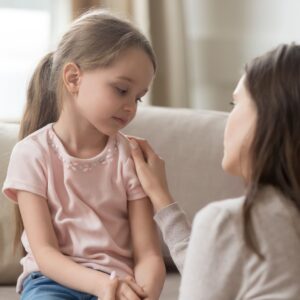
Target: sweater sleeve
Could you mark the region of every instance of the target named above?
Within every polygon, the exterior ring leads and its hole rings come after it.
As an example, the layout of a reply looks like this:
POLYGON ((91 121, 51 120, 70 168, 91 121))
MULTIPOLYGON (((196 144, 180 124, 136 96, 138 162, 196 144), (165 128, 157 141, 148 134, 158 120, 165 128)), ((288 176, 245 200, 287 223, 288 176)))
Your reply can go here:
POLYGON ((182 210, 177 203, 174 203, 157 212, 154 218, 162 233, 163 238, 169 249, 172 257, 180 273, 182 273, 183 266, 187 248, 189 241, 190 237, 191 227, 189 222, 185 214, 182 210))
POLYGON ((198 299, 213 300, 229 300, 236 299, 243 275, 242 271, 243 261, 244 244, 240 234, 240 226, 235 219, 235 216, 231 215, 226 209, 217 207, 219 206, 212 204, 199 211, 194 220, 191 237, 186 256, 180 291, 180 300, 194 300, 198 299))

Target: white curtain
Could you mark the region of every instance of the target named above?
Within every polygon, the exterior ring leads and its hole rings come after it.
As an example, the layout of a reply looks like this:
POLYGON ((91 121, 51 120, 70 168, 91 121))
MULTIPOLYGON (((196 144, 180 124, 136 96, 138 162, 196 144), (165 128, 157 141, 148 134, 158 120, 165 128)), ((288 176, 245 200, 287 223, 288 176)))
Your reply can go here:
POLYGON ((299 19, 300 1, 296 0, 254 0, 250 1, 230 0, 219 1, 215 0, 184 0, 184 6, 187 44, 189 84, 191 106, 195 108, 221 110, 228 110, 234 88, 239 78, 242 74, 245 63, 280 43, 286 43, 299 40, 300 17, 299 19))

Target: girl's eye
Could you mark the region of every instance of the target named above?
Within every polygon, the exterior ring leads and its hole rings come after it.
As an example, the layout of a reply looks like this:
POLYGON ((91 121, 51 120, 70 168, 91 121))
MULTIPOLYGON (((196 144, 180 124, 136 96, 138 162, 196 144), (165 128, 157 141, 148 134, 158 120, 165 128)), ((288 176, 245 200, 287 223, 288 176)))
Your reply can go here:
POLYGON ((233 106, 235 106, 236 103, 233 101, 232 100, 229 104, 233 106))
POLYGON ((126 91, 128 90, 120 88, 116 87, 117 92, 121 95, 123 96, 124 95, 128 92, 126 91))
POLYGON ((137 98, 136 100, 137 104, 139 102, 143 102, 142 99, 143 98, 137 98))

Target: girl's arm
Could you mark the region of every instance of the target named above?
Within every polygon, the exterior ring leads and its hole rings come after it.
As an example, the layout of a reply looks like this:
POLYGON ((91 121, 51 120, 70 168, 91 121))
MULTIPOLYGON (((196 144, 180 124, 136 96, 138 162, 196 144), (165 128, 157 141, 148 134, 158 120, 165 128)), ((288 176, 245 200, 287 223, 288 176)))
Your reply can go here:
POLYGON ((148 296, 146 299, 158 300, 164 283, 165 275, 165 267, 160 250, 160 243, 155 224, 153 220, 153 209, 151 203, 147 197, 139 200, 129 201, 128 207, 129 211, 129 217, 131 230, 132 242, 134 257, 134 273, 136 282, 143 288, 148 296))
MULTIPOLYGON (((53 227, 49 210, 46 199, 35 194, 23 191, 19 191, 17 195, 19 207, 22 218, 31 249, 41 272, 48 277, 61 284, 70 288, 97 296, 102 299, 105 294, 106 289, 111 285, 111 281, 109 280, 109 276, 98 271, 87 268, 76 263, 60 252, 58 242, 53 227)), ((129 286, 134 290, 133 283, 128 283, 128 286, 122 285, 123 292, 131 292, 129 286)), ((137 299, 133 297, 127 299, 137 299)))

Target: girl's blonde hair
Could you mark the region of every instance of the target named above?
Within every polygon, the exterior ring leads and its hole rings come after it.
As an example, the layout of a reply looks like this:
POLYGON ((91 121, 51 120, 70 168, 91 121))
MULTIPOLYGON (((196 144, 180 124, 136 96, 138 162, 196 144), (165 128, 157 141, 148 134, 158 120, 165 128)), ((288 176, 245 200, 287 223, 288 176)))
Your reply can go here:
MULTIPOLYGON (((39 63, 30 81, 27 93, 27 102, 20 126, 19 139, 22 139, 33 132, 50 123, 57 121, 61 109, 62 71, 66 63, 73 62, 83 71, 91 70, 103 67, 109 67, 122 52, 127 49, 133 47, 142 49, 147 54, 156 70, 156 61, 154 52, 149 42, 143 34, 130 23, 102 10, 92 10, 82 15, 72 23, 70 29, 64 34, 57 48, 57 50, 46 55, 39 63)), ((15 250, 19 243, 21 234, 23 230, 23 226, 18 208, 16 206, 17 227, 15 239, 15 250)))

